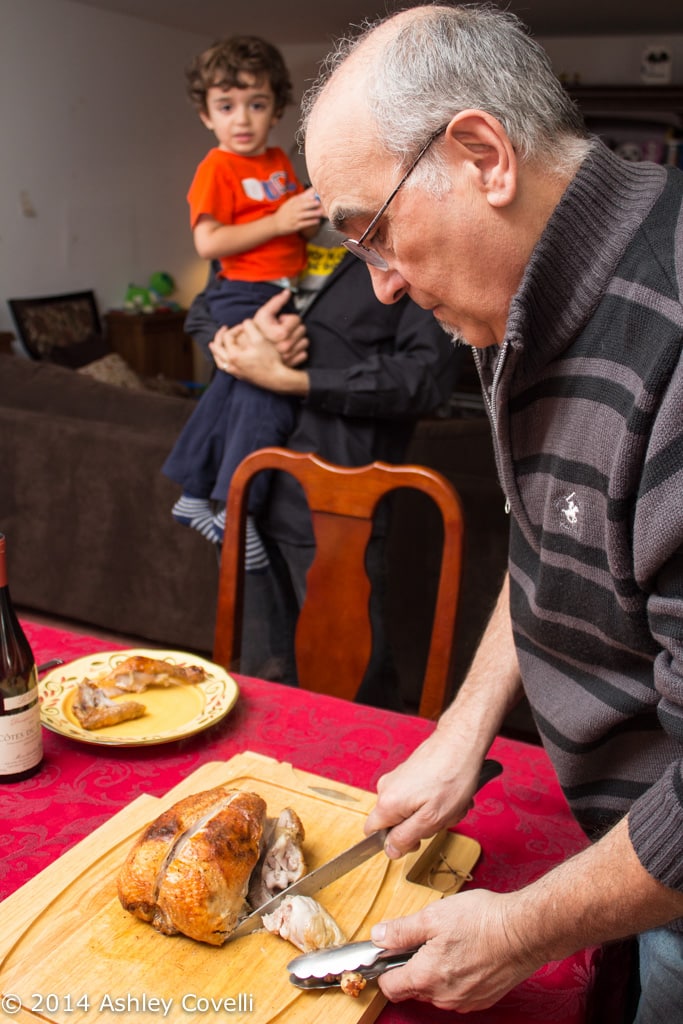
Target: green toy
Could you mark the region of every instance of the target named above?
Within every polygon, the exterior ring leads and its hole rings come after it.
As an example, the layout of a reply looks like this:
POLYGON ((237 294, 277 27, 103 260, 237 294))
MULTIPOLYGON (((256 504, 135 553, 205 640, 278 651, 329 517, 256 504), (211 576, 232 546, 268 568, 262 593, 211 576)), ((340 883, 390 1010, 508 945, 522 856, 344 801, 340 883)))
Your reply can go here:
POLYGON ((175 283, 171 275, 165 272, 156 272, 150 277, 149 288, 155 293, 166 298, 174 292, 175 288, 175 283))
POLYGON ((157 311, 176 311, 180 309, 179 304, 169 298, 175 289, 175 283, 171 275, 165 272, 156 272, 151 276, 148 288, 138 286, 132 283, 128 286, 124 300, 124 310, 135 313, 151 313, 157 311))
POLYGON ((129 284, 124 301, 124 308, 131 312, 140 312, 149 313, 154 311, 155 307, 154 303, 148 289, 142 288, 133 284, 129 284))

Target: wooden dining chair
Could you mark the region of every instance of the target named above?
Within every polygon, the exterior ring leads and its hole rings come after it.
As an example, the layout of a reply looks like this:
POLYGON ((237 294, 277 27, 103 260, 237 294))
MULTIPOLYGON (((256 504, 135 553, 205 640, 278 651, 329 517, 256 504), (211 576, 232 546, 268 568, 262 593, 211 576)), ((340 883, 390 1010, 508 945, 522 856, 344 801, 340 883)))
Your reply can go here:
POLYGON ((372 644, 369 603, 371 585, 365 570, 365 552, 371 535, 373 514, 383 496, 399 488, 413 488, 428 495, 439 508, 443 524, 443 551, 431 635, 418 712, 422 717, 437 718, 448 700, 452 673, 455 628, 461 575, 464 523, 459 495, 449 481, 439 473, 417 465, 394 465, 378 462, 357 468, 340 467, 312 454, 272 447, 259 450, 246 457, 233 475, 227 499, 225 537, 222 549, 213 660, 229 669, 236 661, 241 649, 246 511, 249 486, 255 474, 264 470, 289 471, 302 485, 310 509, 316 545, 315 557, 307 577, 305 601, 299 615, 294 641, 298 679, 301 687, 351 700, 356 696, 369 662, 372 644))

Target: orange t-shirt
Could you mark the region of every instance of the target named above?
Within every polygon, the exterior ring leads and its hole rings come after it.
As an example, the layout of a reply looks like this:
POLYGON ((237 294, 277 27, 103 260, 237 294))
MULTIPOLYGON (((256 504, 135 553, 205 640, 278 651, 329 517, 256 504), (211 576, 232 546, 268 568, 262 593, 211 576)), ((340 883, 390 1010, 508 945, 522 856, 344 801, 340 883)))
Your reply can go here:
MULTIPOLYGON (((270 147, 261 155, 245 157, 216 148, 212 149, 198 167, 188 193, 191 225, 193 229, 201 215, 209 215, 221 224, 230 225, 250 222, 274 212, 286 199, 303 190, 284 151, 277 147, 270 147)), ((274 238, 256 248, 222 258, 220 276, 235 280, 264 281, 297 276, 306 265, 306 241, 299 233, 294 233, 274 238)))

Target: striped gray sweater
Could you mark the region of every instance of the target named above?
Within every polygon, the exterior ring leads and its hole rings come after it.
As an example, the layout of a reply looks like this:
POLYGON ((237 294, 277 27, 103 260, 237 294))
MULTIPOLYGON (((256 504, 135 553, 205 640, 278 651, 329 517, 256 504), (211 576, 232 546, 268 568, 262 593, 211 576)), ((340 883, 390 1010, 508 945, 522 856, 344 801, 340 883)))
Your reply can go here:
POLYGON ((504 345, 479 352, 481 376, 489 398, 500 477, 511 511, 510 559, 511 609, 521 675, 541 735, 573 812, 589 836, 594 839, 628 812, 631 838, 642 865, 663 884, 683 890, 683 346, 683 174, 654 165, 625 163, 598 142, 559 204, 535 250, 511 309, 504 345))

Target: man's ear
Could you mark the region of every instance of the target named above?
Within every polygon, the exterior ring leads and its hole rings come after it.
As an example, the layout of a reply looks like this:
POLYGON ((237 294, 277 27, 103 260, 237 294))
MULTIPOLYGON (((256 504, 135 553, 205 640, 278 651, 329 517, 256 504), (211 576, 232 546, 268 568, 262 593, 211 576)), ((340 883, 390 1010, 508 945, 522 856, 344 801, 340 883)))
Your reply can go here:
POLYGON ((445 138, 446 143, 458 157, 474 184, 485 196, 490 205, 496 207, 506 206, 515 198, 517 186, 517 158, 507 132, 496 118, 484 111, 478 110, 466 110, 455 115, 446 129, 445 138))

